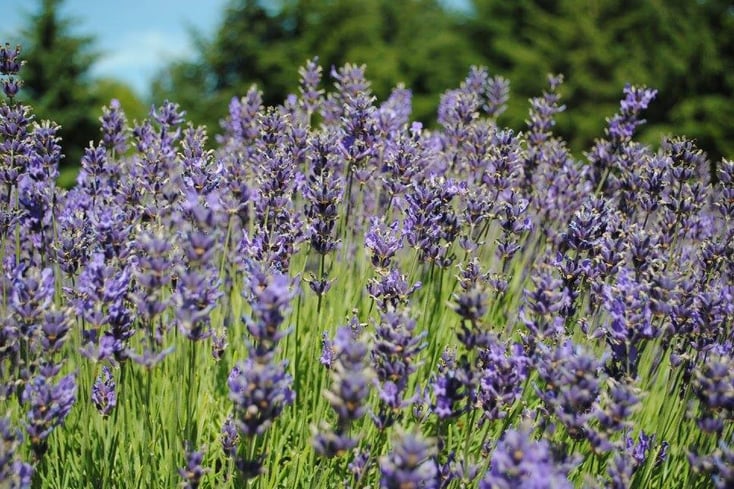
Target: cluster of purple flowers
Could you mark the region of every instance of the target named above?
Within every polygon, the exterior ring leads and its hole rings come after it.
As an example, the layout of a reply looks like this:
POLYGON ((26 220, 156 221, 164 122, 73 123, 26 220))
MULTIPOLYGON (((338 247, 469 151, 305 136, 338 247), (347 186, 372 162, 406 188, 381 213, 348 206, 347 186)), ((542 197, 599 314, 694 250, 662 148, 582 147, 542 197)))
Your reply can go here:
POLYGON ((350 327, 342 327, 337 330, 333 343, 327 340, 332 351, 332 357, 328 363, 332 376, 332 385, 323 394, 337 415, 337 425, 333 430, 326 425, 322 425, 315 430, 313 438, 313 445, 316 452, 320 455, 330 457, 343 454, 357 445, 358 437, 350 435, 349 428, 353 422, 363 417, 366 411, 366 402, 370 389, 370 372, 367 368, 367 346, 356 337, 350 327))
MULTIPOLYGON (((205 129, 188 125, 181 107, 169 101, 151 109, 148 119, 130 124, 117 100, 102 109, 100 137, 85 150, 74 189, 55 187, 62 148, 55 123, 35 120, 32 108, 19 102, 20 49, 0 45, 0 84, 7 100, 0 107, 0 400, 10 408, 0 415, 0 484, 27 488, 48 452, 58 449, 51 434, 83 399, 110 430, 129 392, 165 372, 171 358, 188 357, 186 417, 197 411, 198 376, 199 344, 211 348, 216 394, 222 394, 221 452, 197 450, 207 442, 193 419, 176 419, 185 451, 176 467, 185 487, 259 476, 272 458, 266 442, 282 435, 272 428, 279 418, 304 414, 312 430, 311 443, 325 474, 348 469, 354 488, 372 481, 384 488, 505 487, 569 487, 580 480, 604 487, 643 485, 678 469, 691 481, 701 473, 716 487, 730 487, 734 412, 732 346, 734 342, 734 161, 712 164, 691 140, 668 137, 655 149, 633 139, 656 92, 645 87, 625 86, 618 113, 608 118, 605 133, 580 160, 554 132, 555 118, 564 111, 561 76, 550 76, 545 93, 531 100, 526 130, 517 132, 498 125, 509 96, 509 82, 474 66, 460 87, 441 96, 435 129, 410 120, 411 92, 400 85, 378 105, 361 66, 333 68, 334 91, 325 92, 317 58, 300 69, 300 90, 277 107, 264 107, 257 87, 232 101, 213 150, 205 129), (697 435, 687 435, 638 412, 659 408, 697 435), (338 317, 352 317, 348 325, 323 334, 322 369, 317 369, 317 331, 332 330, 338 317)), ((302 440, 305 434, 286 433, 284 440, 302 440)))

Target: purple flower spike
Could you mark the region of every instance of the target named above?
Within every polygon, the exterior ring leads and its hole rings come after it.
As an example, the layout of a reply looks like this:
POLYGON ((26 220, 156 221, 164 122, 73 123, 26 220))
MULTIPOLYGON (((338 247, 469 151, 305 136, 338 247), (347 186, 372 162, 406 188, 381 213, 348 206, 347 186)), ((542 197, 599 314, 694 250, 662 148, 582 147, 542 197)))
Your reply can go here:
POLYGON ((381 475, 380 480, 380 489, 399 489, 412 488, 435 489, 439 488, 438 469, 436 458, 437 450, 433 445, 419 435, 401 432, 393 443, 393 448, 387 456, 381 457, 379 462, 381 475))
POLYGON ((701 414, 699 418, 699 427, 708 432, 721 432, 724 428, 724 421, 734 419, 734 391, 732 387, 734 383, 734 360, 731 355, 709 355, 703 365, 694 371, 693 392, 700 401, 701 409, 701 414))
POLYGON ((234 421, 232 417, 228 415, 223 424, 221 430, 220 441, 224 452, 226 456, 232 458, 237 454, 240 438, 234 421))
POLYGON ((357 445, 357 440, 349 436, 337 432, 331 429, 328 425, 323 424, 317 429, 313 429, 312 445, 316 453, 320 456, 330 458, 344 455, 357 445))
POLYGON ((601 361, 594 355, 588 354, 569 340, 556 348, 550 349, 541 345, 537 368, 539 376, 546 384, 543 390, 538 389, 538 394, 550 411, 556 415, 566 427, 570 436, 575 438, 582 437, 586 434, 587 422, 593 418, 594 413, 592 408, 596 407, 601 390, 600 374, 602 370, 601 361))
POLYGON ((609 135, 613 140, 622 141, 626 141, 630 139, 634 133, 635 128, 645 123, 645 119, 639 119, 639 114, 648 107, 657 94, 657 90, 632 86, 628 84, 623 90, 625 97, 620 103, 620 112, 610 119, 607 131, 609 135))
POLYGON ((49 379, 42 376, 35 377, 25 388, 21 397, 23 403, 28 405, 26 428, 31 444, 31 448, 38 457, 42 456, 46 449, 46 441, 48 437, 55 428, 62 424, 76 401, 77 387, 74 374, 69 374, 61 379, 56 385, 49 384, 49 379))
POLYGON ((233 368, 228 378, 229 396, 235 406, 234 422, 241 434, 248 437, 263 434, 286 407, 292 404, 295 399, 295 394, 291 388, 292 379, 285 371, 286 363, 274 364, 257 363, 250 358, 233 368))
POLYGON ((341 327, 337 332, 334 342, 334 347, 336 360, 332 374, 332 384, 330 389, 324 392, 324 395, 338 415, 341 423, 345 424, 362 417, 366 409, 364 403, 369 393, 369 387, 367 365, 367 345, 353 338, 352 331, 347 327, 341 327))
POLYGON ((535 441, 530 438, 530 433, 523 429, 519 430, 510 429, 506 432, 503 438, 498 444, 491 457, 490 468, 479 485, 479 489, 541 488, 570 489, 574 486, 567 479, 568 469, 553 459, 549 444, 545 440, 535 441))
POLYGON ((374 345, 372 349, 372 362, 379 381, 383 383, 393 382, 400 394, 407 388, 409 377, 416 370, 419 363, 417 356, 428 346, 425 340, 427 333, 415 334, 416 322, 404 312, 386 312, 381 315, 380 323, 375 327, 374 340, 374 345))
POLYGON ((329 336, 327 332, 323 332, 322 337, 322 353, 320 359, 320 363, 326 367, 327 369, 331 369, 334 359, 334 348, 333 343, 329 336))
POLYGON ((312 444, 319 455, 327 457, 341 456, 357 444, 357 440, 346 433, 352 422, 362 417, 366 411, 365 402, 369 394, 370 386, 369 378, 371 373, 367 368, 367 346, 355 337, 351 328, 347 326, 343 326, 338 329, 333 343, 329 340, 328 336, 324 335, 324 346, 331 352, 326 354, 331 370, 332 382, 330 388, 324 391, 323 395, 337 414, 338 418, 337 426, 334 430, 327 423, 320 423, 318 427, 312 427, 312 444))
POLYGON ((403 245, 402 238, 398 228, 399 223, 395 221, 387 226, 381 219, 374 217, 371 220, 371 226, 369 230, 365 235, 365 246, 371 253, 371 259, 373 266, 386 269, 390 267, 391 261, 394 256, 403 245))
POLYGON ((488 80, 486 85, 485 92, 487 101, 483 108, 488 115, 493 118, 497 118, 506 110, 510 92, 510 81, 500 76, 495 76, 488 80))
POLYGON ((19 45, 12 49, 9 43, 5 43, 5 45, 0 47, 0 75, 4 75, 0 82, 5 96, 11 100, 16 96, 23 82, 16 77, 24 63, 20 59, 20 55, 21 49, 19 45))
POLYGON ((22 442, 22 435, 20 431, 12 426, 8 419, 1 417, 0 420, 0 486, 16 489, 25 489, 31 487, 32 467, 28 464, 21 462, 16 456, 22 442))
POLYGON ((112 99, 108 107, 103 107, 103 114, 100 118, 102 135, 102 144, 106 150, 111 151, 121 154, 125 152, 127 143, 127 123, 125 115, 121 108, 120 102, 116 99, 112 99))
POLYGON ((67 313, 64 311, 51 310, 46 313, 42 327, 43 335, 41 339, 41 343, 45 352, 50 353, 59 351, 65 342, 67 334, 71 326, 71 322, 67 313))
POLYGON ((5 43, 5 45, 0 47, 0 75, 6 75, 10 76, 18 74, 23 63, 19 58, 20 56, 21 49, 20 45, 16 45, 15 49, 11 48, 9 43, 5 43))
POLYGON ((106 366, 104 366, 101 373, 97 378, 92 387, 92 400, 99 413, 104 417, 108 417, 117 404, 116 385, 110 369, 106 366))
POLYGON ((693 453, 689 454, 689 461, 691 465, 696 471, 710 474, 712 480, 716 489, 728 489, 734 486, 734 449, 730 444, 728 445, 722 440, 717 448, 711 455, 699 456, 693 453))
POLYGON ((252 261, 250 265, 250 272, 244 293, 250 303, 252 310, 252 318, 245 318, 248 330, 254 339, 256 344, 251 348, 251 356, 265 359, 276 347, 278 343, 290 331, 280 329, 284 320, 290 309, 290 303, 296 294, 294 281, 287 275, 276 271, 266 271, 252 261))
POLYGON ((310 122, 310 115, 317 112, 321 104, 323 94, 323 90, 318 88, 322 77, 322 68, 318 64, 318 57, 315 57, 307 61, 306 65, 299 68, 300 85, 299 90, 301 95, 300 102, 301 109, 306 115, 309 120, 305 122, 310 122))
POLYGON ((184 489, 197 489, 201 482, 202 477, 209 471, 209 469, 202 467, 203 457, 203 453, 198 451, 193 451, 189 448, 186 449, 186 466, 178 470, 179 474, 183 480, 183 485, 184 489))
POLYGON ((520 343, 506 346, 493 336, 489 336, 487 345, 479 351, 479 360, 481 368, 476 396, 483 410, 483 418, 490 421, 504 418, 516 400, 521 397, 531 361, 525 354, 520 343))
POLYGON ((650 435, 641 430, 638 437, 638 441, 636 443, 633 437, 629 435, 625 437, 625 448, 634 461, 634 465, 635 469, 644 464, 647 459, 650 452, 653 447, 655 440, 655 434, 650 435))

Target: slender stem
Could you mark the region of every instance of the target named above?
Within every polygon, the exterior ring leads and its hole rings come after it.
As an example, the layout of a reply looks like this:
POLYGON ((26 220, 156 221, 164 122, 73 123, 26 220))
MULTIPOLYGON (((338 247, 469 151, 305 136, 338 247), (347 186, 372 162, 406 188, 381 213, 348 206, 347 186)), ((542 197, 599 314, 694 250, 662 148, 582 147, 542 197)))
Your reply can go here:
MULTIPOLYGON (((321 287, 323 283, 325 275, 325 254, 321 253, 320 256, 319 279, 319 287, 321 287)), ((317 303, 317 314, 319 320, 320 318, 323 292, 321 290, 318 294, 317 303)))
POLYGON ((187 391, 186 424, 185 435, 192 444, 192 446, 196 446, 197 436, 197 426, 194 417, 196 411, 195 406, 194 391, 197 345, 197 341, 193 340, 189 340, 189 357, 188 361, 189 365, 188 374, 187 391))

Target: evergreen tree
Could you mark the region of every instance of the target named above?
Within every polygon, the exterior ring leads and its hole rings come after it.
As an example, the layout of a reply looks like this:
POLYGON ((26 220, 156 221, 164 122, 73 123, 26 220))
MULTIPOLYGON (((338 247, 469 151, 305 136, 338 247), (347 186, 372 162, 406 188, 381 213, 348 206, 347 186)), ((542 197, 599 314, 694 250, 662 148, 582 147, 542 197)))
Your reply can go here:
MULTIPOLYGON (((233 96, 242 96, 254 82, 263 91, 265 105, 281 104, 287 95, 297 90, 298 70, 307 60, 317 56, 327 75, 331 67, 348 63, 367 65, 367 76, 378 99, 383 100, 399 82, 414 91, 414 118, 428 122, 434 119, 441 91, 455 87, 464 78, 471 64, 480 61, 459 26, 437 0, 374 0, 359 2, 348 0, 285 0, 278 2, 264 2, 256 0, 231 0, 226 9, 223 22, 212 40, 197 39, 197 59, 167 66, 152 89, 156 100, 167 98, 178 101, 193 120, 218 130, 218 120, 224 117, 229 99, 233 96)), ((325 88, 329 90, 331 81, 326 76, 325 88)))
POLYGON ((512 2, 497 0, 473 0, 468 30, 472 43, 491 70, 508 78, 512 82, 513 96, 506 116, 508 125, 520 128, 527 115, 526 99, 540 94, 544 87, 544 72, 565 74, 563 97, 570 110, 559 117, 557 131, 577 150, 587 147, 603 130, 605 118, 616 111, 623 86, 628 83, 658 88, 658 95, 645 114, 648 124, 642 127, 641 136, 648 143, 657 143, 662 135, 682 132, 691 135, 714 159, 734 152, 734 109, 730 102, 734 94, 734 78, 729 67, 734 64, 731 32, 734 28, 734 13, 729 2, 721 0, 675 0, 666 2, 603 0, 584 2, 573 0, 519 0, 512 2))
POLYGON ((73 19, 60 17, 61 0, 41 0, 39 13, 31 15, 27 26, 22 33, 22 42, 27 63, 22 72, 24 86, 22 94, 30 100, 39 119, 51 119, 63 126, 60 133, 66 158, 63 163, 69 166, 77 166, 84 149, 89 143, 99 137, 98 119, 102 102, 95 94, 88 72, 98 55, 92 50, 93 38, 72 33, 73 19))

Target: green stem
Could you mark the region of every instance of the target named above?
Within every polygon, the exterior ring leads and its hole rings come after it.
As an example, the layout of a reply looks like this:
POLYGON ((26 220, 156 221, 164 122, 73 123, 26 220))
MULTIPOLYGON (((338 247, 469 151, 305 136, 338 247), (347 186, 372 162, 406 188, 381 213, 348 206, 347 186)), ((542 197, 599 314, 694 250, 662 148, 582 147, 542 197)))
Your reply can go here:
POLYGON ((196 410, 195 405, 194 390, 197 346, 197 342, 193 340, 189 340, 189 357, 188 361, 189 365, 188 374, 187 391, 186 424, 185 435, 192 444, 192 446, 196 446, 197 436, 197 426, 194 418, 196 410))

